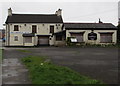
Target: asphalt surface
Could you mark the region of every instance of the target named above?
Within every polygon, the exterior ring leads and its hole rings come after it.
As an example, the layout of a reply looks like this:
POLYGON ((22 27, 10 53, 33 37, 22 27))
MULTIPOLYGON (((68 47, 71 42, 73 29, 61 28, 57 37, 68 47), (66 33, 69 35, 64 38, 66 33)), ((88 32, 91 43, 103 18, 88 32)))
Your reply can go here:
MULTIPOLYGON (((2 59, 0 59, 0 86, 2 85, 2 59)), ((2 40, 0 38, 0 49, 2 49, 2 40)), ((0 56, 2 56, 1 54, 0 56)))
MULTIPOLYGON (((83 75, 88 76, 94 79, 96 79, 102 81, 107 84, 118 84, 118 49, 116 48, 72 48, 60 47, 62 48, 56 47, 41 47, 39 48, 5 48, 4 51, 3 55, 4 59, 11 59, 9 58, 16 59, 16 58, 19 59, 28 56, 46 56, 54 63, 59 65, 66 66, 78 72, 83 75), (28 52, 23 52, 19 51, 20 49, 30 51, 28 52)), ((19 77, 17 78, 23 78, 21 77, 23 76, 19 77)), ((5 83, 5 78, 3 82, 5 83)), ((3 70, 4 72, 4 67, 3 70)))
POLYGON ((2 75, 3 79, 2 77, 2 84, 31 84, 31 83, 28 77, 28 69, 26 69, 26 67, 22 64, 21 63, 19 59, 15 58, 10 58, 8 59, 3 59, 3 63, 2 68, 3 66, 2 71, 3 69, 2 75))

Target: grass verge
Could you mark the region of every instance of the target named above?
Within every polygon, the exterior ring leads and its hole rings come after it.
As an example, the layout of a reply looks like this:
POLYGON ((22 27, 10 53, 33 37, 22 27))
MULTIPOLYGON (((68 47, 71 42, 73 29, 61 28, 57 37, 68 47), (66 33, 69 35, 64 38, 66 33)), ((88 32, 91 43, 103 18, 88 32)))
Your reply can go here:
POLYGON ((22 52, 27 53, 31 53, 31 52, 27 50, 18 49, 16 50, 22 52))
POLYGON ((50 62, 51 61, 45 58, 47 57, 41 56, 31 56, 23 58, 22 57, 22 62, 26 65, 29 70, 30 78, 32 82, 32 84, 69 84, 67 85, 72 84, 101 84, 103 83, 97 80, 91 79, 88 77, 81 75, 78 73, 74 71, 69 68, 61 66, 56 65, 50 62))

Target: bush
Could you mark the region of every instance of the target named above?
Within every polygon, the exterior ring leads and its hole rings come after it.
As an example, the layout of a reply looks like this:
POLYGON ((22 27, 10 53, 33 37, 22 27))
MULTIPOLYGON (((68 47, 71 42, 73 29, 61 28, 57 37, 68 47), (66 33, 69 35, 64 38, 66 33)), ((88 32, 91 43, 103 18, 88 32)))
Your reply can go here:
POLYGON ((71 38, 76 38, 74 37, 67 37, 67 38, 66 42, 68 46, 72 46, 76 45, 76 43, 72 43, 71 40, 71 38))

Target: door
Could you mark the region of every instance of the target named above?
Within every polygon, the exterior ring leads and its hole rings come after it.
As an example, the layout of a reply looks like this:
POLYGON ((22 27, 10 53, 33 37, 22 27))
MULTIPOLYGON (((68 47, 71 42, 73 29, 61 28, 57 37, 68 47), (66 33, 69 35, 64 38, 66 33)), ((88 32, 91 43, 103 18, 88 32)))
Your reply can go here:
POLYGON ((38 45, 49 45, 49 37, 38 37, 38 45))

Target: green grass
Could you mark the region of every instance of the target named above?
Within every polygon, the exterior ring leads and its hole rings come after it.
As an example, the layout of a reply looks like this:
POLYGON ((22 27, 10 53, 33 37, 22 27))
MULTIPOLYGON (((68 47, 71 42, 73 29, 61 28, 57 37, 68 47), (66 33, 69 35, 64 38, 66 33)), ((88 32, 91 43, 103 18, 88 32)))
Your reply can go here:
POLYGON ((60 66, 53 64, 49 59, 45 59, 47 58, 43 56, 31 56, 23 58, 22 57, 22 62, 26 65, 29 70, 30 80, 31 78, 32 84, 101 84, 103 83, 97 80, 92 79, 88 77, 81 75, 78 73, 67 67, 60 66))
POLYGON ((26 53, 30 53, 30 51, 28 50, 17 49, 17 51, 23 52, 26 53))

